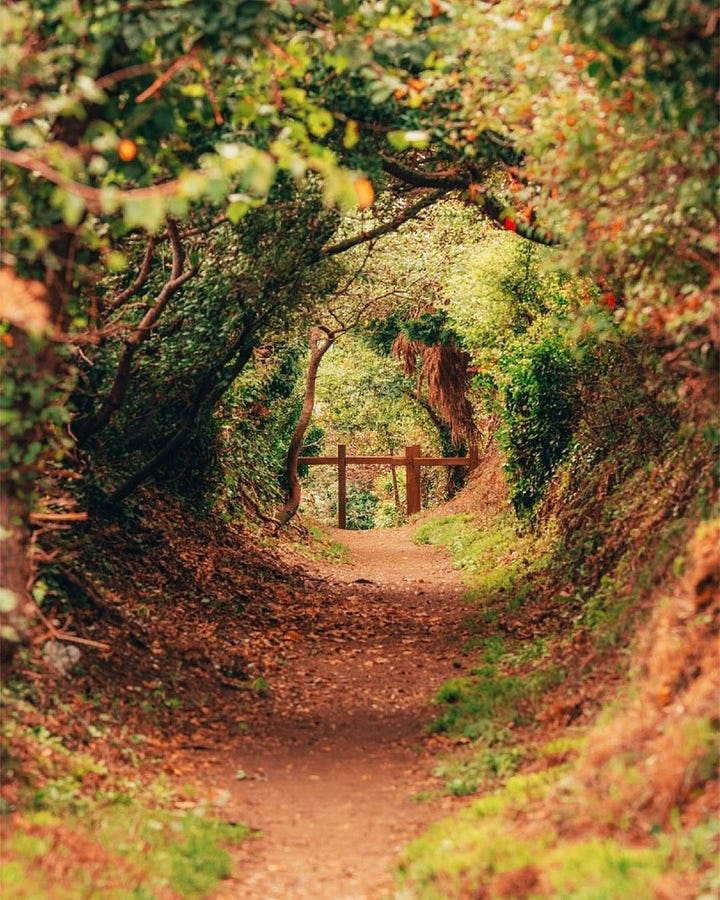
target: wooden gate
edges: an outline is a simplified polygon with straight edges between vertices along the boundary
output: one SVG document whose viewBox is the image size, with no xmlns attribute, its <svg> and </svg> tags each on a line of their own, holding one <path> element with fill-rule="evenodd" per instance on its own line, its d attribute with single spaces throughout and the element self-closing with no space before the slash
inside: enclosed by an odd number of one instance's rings
<svg viewBox="0 0 720 900">
<path fill-rule="evenodd" d="M 459 457 L 424 457 L 420 455 L 420 444 L 406 447 L 404 456 L 347 456 L 345 444 L 339 444 L 337 456 L 301 457 L 297 460 L 299 465 L 335 465 L 338 470 L 338 527 L 344 530 L 347 526 L 347 465 L 356 465 L 403 466 L 406 471 L 406 502 L 408 516 L 421 510 L 421 490 L 420 471 L 422 466 L 464 466 L 471 470 L 475 468 L 478 462 L 477 449 L 472 447 L 468 456 Z"/>
</svg>

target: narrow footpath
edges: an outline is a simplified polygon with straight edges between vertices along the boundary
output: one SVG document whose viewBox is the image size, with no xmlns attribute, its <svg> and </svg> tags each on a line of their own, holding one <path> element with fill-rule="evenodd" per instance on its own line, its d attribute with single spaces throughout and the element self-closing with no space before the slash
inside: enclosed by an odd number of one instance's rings
<svg viewBox="0 0 720 900">
<path fill-rule="evenodd" d="M 351 549 L 351 560 L 318 573 L 317 594 L 307 613 L 313 616 L 312 628 L 297 628 L 296 652 L 283 661 L 283 678 L 271 679 L 262 717 L 250 723 L 248 738 L 239 750 L 231 750 L 206 774 L 226 796 L 224 814 L 261 831 L 259 839 L 245 842 L 236 855 L 234 880 L 224 883 L 217 897 L 258 900 L 374 900 L 393 896 L 392 868 L 402 846 L 451 808 L 451 799 L 420 800 L 417 795 L 434 787 L 432 745 L 424 729 L 435 713 L 429 699 L 446 679 L 459 673 L 468 609 L 460 599 L 462 583 L 442 550 L 412 544 L 410 528 L 361 532 L 336 532 L 334 537 Z"/>
</svg>

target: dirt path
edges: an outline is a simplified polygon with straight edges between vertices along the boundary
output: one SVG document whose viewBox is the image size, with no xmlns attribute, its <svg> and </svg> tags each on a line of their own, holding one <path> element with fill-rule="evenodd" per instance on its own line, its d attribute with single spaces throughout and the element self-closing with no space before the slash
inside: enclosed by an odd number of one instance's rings
<svg viewBox="0 0 720 900">
<path fill-rule="evenodd" d="M 412 545 L 408 529 L 366 532 L 339 532 L 334 536 L 351 548 L 351 561 L 324 572 L 308 610 L 311 623 L 288 622 L 288 627 L 297 626 L 297 651 L 283 662 L 282 675 L 270 680 L 270 693 L 259 721 L 253 718 L 249 737 L 206 774 L 226 793 L 225 813 L 262 831 L 263 837 L 245 844 L 237 860 L 235 881 L 224 884 L 219 897 L 263 900 L 384 898 L 393 895 L 391 868 L 401 847 L 449 808 L 450 800 L 418 803 L 413 797 L 432 783 L 432 762 L 424 729 L 434 712 L 427 701 L 444 680 L 457 673 L 467 609 L 460 600 L 461 582 L 441 550 Z"/>
</svg>

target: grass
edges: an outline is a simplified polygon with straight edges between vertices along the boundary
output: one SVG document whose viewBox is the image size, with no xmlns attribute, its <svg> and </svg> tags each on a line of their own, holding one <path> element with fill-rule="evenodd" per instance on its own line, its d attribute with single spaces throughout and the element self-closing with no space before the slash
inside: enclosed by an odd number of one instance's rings
<svg viewBox="0 0 720 900">
<path fill-rule="evenodd" d="M 515 773 L 522 762 L 525 754 L 522 748 L 508 744 L 499 746 L 485 747 L 481 750 L 475 750 L 465 759 L 450 758 L 439 764 L 433 773 L 445 781 L 447 790 L 454 796 L 463 796 L 476 793 L 480 789 L 488 786 Z"/>
<path fill-rule="evenodd" d="M 443 711 L 430 725 L 429 731 L 463 736 L 471 739 L 484 738 L 495 730 L 498 724 L 522 724 L 528 721 L 544 692 L 561 683 L 565 677 L 564 670 L 556 666 L 523 675 L 497 675 L 492 667 L 486 666 L 476 670 L 477 674 L 451 679 L 443 685 L 434 698 L 435 703 L 444 707 Z"/>
<path fill-rule="evenodd" d="M 574 900 L 649 900 L 658 896 L 662 885 L 669 883 L 681 884 L 684 871 L 704 871 L 700 897 L 711 898 L 720 880 L 711 869 L 719 830 L 717 824 L 706 823 L 684 833 L 656 835 L 639 844 L 629 844 L 612 838 L 560 836 L 548 821 L 542 828 L 521 830 L 524 812 L 571 779 L 571 766 L 565 764 L 531 775 L 510 777 L 503 788 L 486 796 L 436 824 L 406 848 L 397 872 L 399 887 L 396 897 L 417 900 L 453 900 L 471 896 L 494 898 L 520 896 L 549 896 Z M 554 804 L 562 804 L 562 792 Z"/>
<path fill-rule="evenodd" d="M 118 900 L 178 896 L 195 899 L 212 895 L 219 881 L 228 877 L 231 869 L 230 847 L 252 836 L 247 826 L 223 822 L 213 809 L 198 801 L 178 800 L 178 794 L 160 780 L 142 780 L 142 769 L 153 770 L 150 760 L 135 758 L 142 735 L 112 734 L 108 728 L 92 728 L 100 739 L 81 752 L 43 725 L 29 724 L 38 719 L 32 705 L 18 690 L 5 686 L 2 692 L 2 730 L 0 734 L 0 770 L 3 786 L 0 821 L 2 832 L 2 869 L 0 891 L 4 899 L 46 897 L 69 900 L 80 897 Z M 118 774 L 104 758 L 111 743 L 123 758 L 132 757 L 137 776 Z M 95 746 L 103 753 L 94 755 Z"/>
<path fill-rule="evenodd" d="M 14 818 L 12 829 L 5 839 L 2 890 L 4 898 L 51 896 L 60 900 L 75 898 L 149 898 L 167 895 L 170 890 L 185 898 L 207 897 L 219 880 L 229 877 L 231 866 L 228 847 L 249 837 L 250 831 L 245 826 L 226 823 L 199 813 L 157 809 L 129 800 L 112 804 L 92 804 L 82 816 L 45 810 L 24 812 Z"/>
<path fill-rule="evenodd" d="M 636 539 L 652 529 L 639 515 L 617 536 L 605 555 L 608 566 L 598 578 L 591 567 L 577 569 L 577 580 L 556 578 L 559 571 L 569 572 L 567 548 L 551 546 L 554 539 L 516 533 L 506 513 L 500 515 L 479 534 L 472 515 L 451 516 L 425 523 L 416 533 L 417 542 L 443 545 L 452 553 L 472 590 L 468 598 L 479 606 L 474 635 L 463 651 L 480 657 L 468 676 L 449 679 L 434 696 L 440 711 L 429 730 L 462 738 L 462 750 L 441 761 L 434 771 L 452 795 L 481 794 L 471 805 L 435 825 L 406 848 L 397 871 L 400 900 L 459 900 L 466 897 L 550 897 L 596 900 L 682 895 L 689 885 L 702 900 L 719 895 L 720 875 L 717 864 L 718 824 L 701 816 L 691 828 L 676 808 L 669 822 L 645 827 L 632 804 L 645 794 L 648 761 L 640 747 L 623 748 L 606 761 L 596 794 L 586 751 L 593 746 L 587 730 L 564 733 L 540 746 L 518 745 L 511 726 L 531 724 L 545 693 L 566 678 L 560 646 L 573 653 L 566 634 L 507 626 L 523 618 L 515 612 L 532 599 L 536 611 L 547 588 L 551 610 L 556 597 L 566 597 L 571 605 L 560 620 L 588 637 L 585 645 L 604 653 L 628 645 L 647 597 L 668 573 L 678 578 L 686 565 L 683 550 L 688 518 L 671 519 L 654 528 L 652 540 L 640 545 Z M 711 783 L 718 767 L 717 720 L 706 716 L 676 724 L 676 758 L 685 766 L 682 785 L 692 799 Z M 627 714 L 626 701 L 606 702 L 605 726 Z M 636 483 L 615 504 L 641 509 Z M 594 518 L 583 526 L 588 538 L 597 538 L 606 523 Z M 584 533 L 572 537 L 571 551 L 582 544 Z M 542 770 L 529 775 L 521 770 L 529 763 Z M 605 549 L 598 538 L 597 559 Z"/>
<path fill-rule="evenodd" d="M 341 563 L 349 562 L 349 549 L 344 545 L 332 539 L 318 523 L 305 519 L 304 522 L 308 537 L 290 541 L 293 547 L 300 555 L 311 561 L 326 560 Z"/>
<path fill-rule="evenodd" d="M 545 566 L 552 543 L 550 531 L 542 541 L 530 533 L 519 534 L 516 519 L 508 512 L 501 512 L 484 528 L 477 527 L 473 514 L 461 514 L 442 517 L 425 523 L 414 533 L 413 540 L 417 543 L 443 546 L 451 553 L 455 566 L 463 571 L 466 582 L 471 590 L 467 598 L 476 603 L 487 601 L 502 591 L 512 594 L 531 574 Z"/>
</svg>

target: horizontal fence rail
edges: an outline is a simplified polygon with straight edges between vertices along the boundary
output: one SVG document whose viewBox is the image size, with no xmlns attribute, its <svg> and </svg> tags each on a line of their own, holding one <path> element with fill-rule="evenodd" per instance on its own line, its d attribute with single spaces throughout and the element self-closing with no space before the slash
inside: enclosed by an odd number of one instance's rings
<svg viewBox="0 0 720 900">
<path fill-rule="evenodd" d="M 347 526 L 347 465 L 374 466 L 403 466 L 406 470 L 406 504 L 408 516 L 421 510 L 421 494 L 420 471 L 422 466 L 464 466 L 471 470 L 478 465 L 477 449 L 472 447 L 468 456 L 442 457 L 424 457 L 420 455 L 421 451 L 420 445 L 412 445 L 405 448 L 405 456 L 369 456 L 347 455 L 345 445 L 339 443 L 337 456 L 299 457 L 298 465 L 333 465 L 338 467 L 338 527 L 344 530 Z"/>
</svg>

